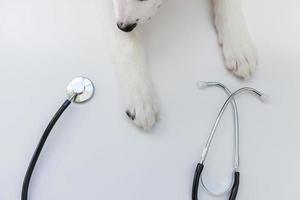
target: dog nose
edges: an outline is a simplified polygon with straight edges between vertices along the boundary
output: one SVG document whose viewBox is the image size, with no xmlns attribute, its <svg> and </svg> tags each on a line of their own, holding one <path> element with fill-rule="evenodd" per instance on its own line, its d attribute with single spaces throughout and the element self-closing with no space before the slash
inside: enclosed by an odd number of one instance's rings
<svg viewBox="0 0 300 200">
<path fill-rule="evenodd" d="M 117 25 L 119 29 L 125 32 L 131 32 L 137 25 L 137 23 L 132 23 L 126 24 L 122 22 L 118 22 Z"/>
</svg>

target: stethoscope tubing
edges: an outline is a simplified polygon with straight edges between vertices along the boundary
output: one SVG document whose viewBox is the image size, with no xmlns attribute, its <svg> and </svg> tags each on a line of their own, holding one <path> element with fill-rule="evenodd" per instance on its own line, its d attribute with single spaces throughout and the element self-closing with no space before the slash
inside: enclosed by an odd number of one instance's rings
<svg viewBox="0 0 300 200">
<path fill-rule="evenodd" d="M 57 112 L 55 114 L 48 125 L 43 134 L 36 148 L 29 165 L 26 172 L 23 183 L 22 189 L 21 200 L 28 200 L 28 192 L 30 184 L 30 181 L 34 170 L 39 157 L 49 135 L 50 135 L 51 131 L 57 122 L 58 120 L 71 103 L 72 99 L 67 99 L 61 106 Z"/>
</svg>

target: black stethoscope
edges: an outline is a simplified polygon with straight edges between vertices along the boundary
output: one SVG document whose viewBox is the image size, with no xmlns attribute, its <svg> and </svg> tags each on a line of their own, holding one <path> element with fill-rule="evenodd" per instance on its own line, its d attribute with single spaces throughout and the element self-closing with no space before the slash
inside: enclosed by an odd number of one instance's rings
<svg viewBox="0 0 300 200">
<path fill-rule="evenodd" d="M 234 97 L 239 94 L 246 91 L 254 94 L 259 97 L 262 101 L 266 101 L 265 95 L 256 90 L 252 88 L 242 88 L 233 93 L 225 86 L 223 84 L 215 82 L 202 82 L 199 84 L 200 88 L 205 88 L 211 86 L 217 86 L 222 88 L 229 96 L 219 113 L 202 154 L 200 162 L 197 166 L 194 177 L 192 193 L 192 200 L 198 200 L 198 190 L 200 179 L 203 186 L 206 191 L 210 194 L 215 196 L 219 196 L 227 194 L 230 192 L 229 200 L 235 200 L 238 192 L 240 175 L 239 168 L 239 122 L 237 108 L 236 103 Z M 212 192 L 206 187 L 201 177 L 201 174 L 204 168 L 204 163 L 206 158 L 212 141 L 222 116 L 229 103 L 231 103 L 234 111 L 235 135 L 235 144 L 234 175 L 233 182 L 230 187 L 227 191 L 219 194 Z M 93 97 L 94 91 L 94 86 L 92 82 L 87 78 L 83 77 L 77 77 L 71 81 L 67 88 L 67 98 L 53 117 L 44 132 L 36 148 L 29 165 L 27 169 L 22 188 L 21 200 L 28 200 L 28 192 L 31 178 L 35 167 L 44 145 L 51 131 L 58 120 L 63 113 L 69 106 L 72 102 L 77 103 L 81 103 L 85 102 L 89 100 Z"/>
<path fill-rule="evenodd" d="M 28 198 L 28 191 L 30 182 L 34 169 L 44 145 L 51 131 L 58 120 L 63 113 L 69 106 L 72 102 L 77 103 L 81 103 L 85 102 L 89 100 L 93 97 L 94 91 L 94 86 L 92 82 L 87 78 L 83 77 L 77 77 L 70 82 L 67 88 L 67 98 L 53 117 L 44 132 L 36 148 L 32 158 L 28 167 L 26 173 L 23 183 L 21 198 L 21 200 L 27 200 Z"/>
</svg>

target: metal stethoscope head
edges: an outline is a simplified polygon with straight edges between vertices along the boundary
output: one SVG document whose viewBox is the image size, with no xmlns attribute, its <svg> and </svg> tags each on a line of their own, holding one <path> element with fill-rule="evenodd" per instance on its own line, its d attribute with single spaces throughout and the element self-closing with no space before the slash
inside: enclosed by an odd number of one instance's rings
<svg viewBox="0 0 300 200">
<path fill-rule="evenodd" d="M 68 84 L 67 89 L 67 97 L 70 101 L 71 100 L 76 103 L 81 103 L 85 102 L 89 100 L 93 97 L 94 93 L 94 86 L 92 82 L 92 81 L 85 77 L 78 77 L 76 78 L 75 78 Z"/>
<path fill-rule="evenodd" d="M 194 177 L 192 196 L 193 200 L 198 200 L 198 190 L 200 179 L 202 185 L 206 192 L 207 192 L 211 195 L 216 196 L 222 196 L 230 193 L 229 200 L 234 200 L 238 192 L 240 175 L 239 168 L 239 157 L 240 159 L 239 152 L 239 122 L 238 111 L 236 103 L 234 97 L 240 94 L 245 92 L 249 92 L 254 95 L 258 97 L 262 102 L 266 102 L 270 99 L 267 96 L 253 88 L 247 87 L 242 88 L 238 90 L 233 93 L 224 85 L 220 83 L 216 82 L 199 82 L 198 85 L 199 88 L 202 89 L 213 86 L 222 88 L 226 93 L 229 96 L 223 105 L 219 113 L 211 131 L 205 147 L 202 154 L 199 164 L 197 166 Z M 229 103 L 231 103 L 233 110 L 235 138 L 235 146 L 233 172 L 233 177 L 232 182 L 229 188 L 224 191 L 225 192 L 219 193 L 213 192 L 205 185 L 201 175 L 204 168 L 204 164 L 217 128 L 224 113 Z"/>
</svg>

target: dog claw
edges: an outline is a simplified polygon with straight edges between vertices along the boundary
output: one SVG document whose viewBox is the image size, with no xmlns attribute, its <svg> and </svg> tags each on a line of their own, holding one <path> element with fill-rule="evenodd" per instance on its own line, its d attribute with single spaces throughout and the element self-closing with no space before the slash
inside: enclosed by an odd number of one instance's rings
<svg viewBox="0 0 300 200">
<path fill-rule="evenodd" d="M 135 119 L 135 115 L 133 114 L 128 110 L 127 109 L 126 113 L 129 118 L 134 121 Z"/>
</svg>

